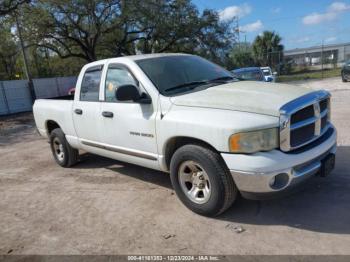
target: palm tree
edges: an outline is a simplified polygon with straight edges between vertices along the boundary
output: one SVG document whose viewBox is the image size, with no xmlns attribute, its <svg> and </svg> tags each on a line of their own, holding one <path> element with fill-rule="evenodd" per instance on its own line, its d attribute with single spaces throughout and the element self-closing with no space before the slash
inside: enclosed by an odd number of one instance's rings
<svg viewBox="0 0 350 262">
<path fill-rule="evenodd" d="M 273 31 L 265 31 L 260 35 L 258 35 L 255 39 L 253 43 L 253 53 L 256 60 L 259 65 L 264 66 L 270 66 L 275 68 L 282 60 L 283 56 L 283 51 L 284 47 L 281 43 L 282 38 L 278 34 Z"/>
</svg>

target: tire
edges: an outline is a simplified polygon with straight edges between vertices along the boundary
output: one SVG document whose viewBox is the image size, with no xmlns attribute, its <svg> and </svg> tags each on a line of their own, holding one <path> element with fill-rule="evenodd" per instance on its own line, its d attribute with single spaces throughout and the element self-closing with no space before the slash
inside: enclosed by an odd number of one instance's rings
<svg viewBox="0 0 350 262">
<path fill-rule="evenodd" d="M 55 160 L 60 166 L 65 167 L 70 167 L 77 163 L 79 154 L 78 150 L 71 147 L 68 143 L 63 132 L 60 128 L 56 128 L 51 132 L 50 137 L 50 144 L 52 153 Z"/>
<path fill-rule="evenodd" d="M 347 82 L 347 78 L 346 80 L 345 75 L 346 74 L 342 73 L 342 82 Z"/>
<path fill-rule="evenodd" d="M 194 212 L 201 215 L 208 216 L 216 216 L 224 212 L 233 204 L 236 199 L 238 194 L 238 190 L 226 165 L 218 153 L 211 150 L 200 145 L 191 144 L 180 147 L 174 154 L 171 160 L 170 167 L 170 176 L 173 187 L 177 195 L 184 205 Z"/>
</svg>

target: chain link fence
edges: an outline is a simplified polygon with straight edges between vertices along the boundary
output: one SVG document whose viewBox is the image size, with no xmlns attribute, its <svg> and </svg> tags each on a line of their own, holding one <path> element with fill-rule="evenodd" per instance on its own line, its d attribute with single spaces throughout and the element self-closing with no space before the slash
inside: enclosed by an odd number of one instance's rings
<svg viewBox="0 0 350 262">
<path fill-rule="evenodd" d="M 268 65 L 275 71 L 278 73 L 278 80 L 283 81 L 287 81 L 300 80 L 312 78 L 323 78 L 340 76 L 341 68 L 346 61 L 350 60 L 350 43 L 346 44 L 332 45 L 323 45 L 314 47 L 289 50 L 282 52 L 272 52 L 267 55 L 267 61 L 271 61 Z"/>
</svg>

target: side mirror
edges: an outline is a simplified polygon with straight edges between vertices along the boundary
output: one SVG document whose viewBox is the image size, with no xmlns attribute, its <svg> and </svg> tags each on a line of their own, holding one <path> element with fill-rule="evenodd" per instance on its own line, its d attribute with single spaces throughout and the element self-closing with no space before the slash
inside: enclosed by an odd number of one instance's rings
<svg viewBox="0 0 350 262">
<path fill-rule="evenodd" d="M 148 94 L 144 93 L 142 93 L 138 101 L 137 102 L 141 104 L 150 104 L 152 103 L 152 99 L 150 98 Z"/>
<path fill-rule="evenodd" d="M 137 87 L 133 85 L 123 85 L 119 87 L 118 87 L 115 94 L 117 100 L 120 101 L 132 101 L 144 104 L 149 104 L 151 103 L 151 99 L 148 95 L 144 93 L 141 96 Z"/>
</svg>

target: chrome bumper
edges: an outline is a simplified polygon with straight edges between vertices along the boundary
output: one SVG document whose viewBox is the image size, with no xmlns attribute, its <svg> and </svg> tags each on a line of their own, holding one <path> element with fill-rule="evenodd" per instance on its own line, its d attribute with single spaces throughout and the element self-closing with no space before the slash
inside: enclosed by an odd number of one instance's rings
<svg viewBox="0 0 350 262">
<path fill-rule="evenodd" d="M 328 140 L 313 149 L 301 153 L 291 154 L 286 154 L 282 152 L 262 152 L 255 155 L 235 156 L 223 155 L 225 161 L 229 168 L 236 185 L 244 197 L 252 199 L 258 199 L 277 195 L 288 191 L 305 180 L 315 175 L 320 169 L 322 165 L 322 160 L 326 158 L 329 154 L 336 154 L 336 131 Z M 236 170 L 231 167 L 238 165 L 240 159 L 242 162 L 240 170 Z"/>
</svg>

